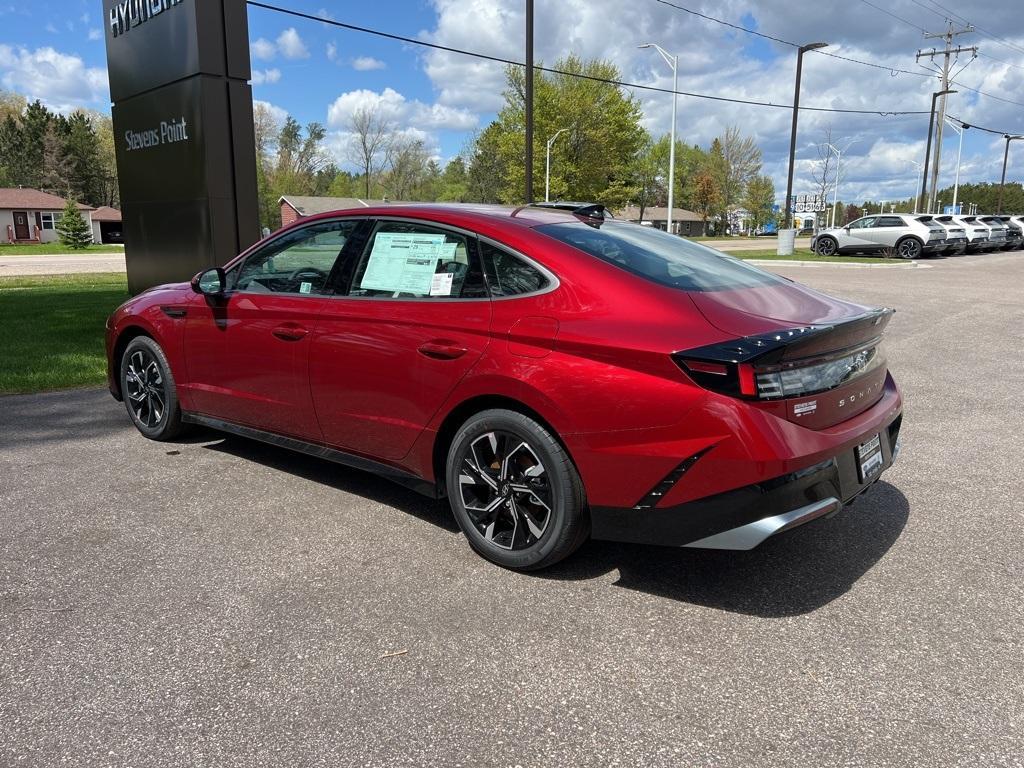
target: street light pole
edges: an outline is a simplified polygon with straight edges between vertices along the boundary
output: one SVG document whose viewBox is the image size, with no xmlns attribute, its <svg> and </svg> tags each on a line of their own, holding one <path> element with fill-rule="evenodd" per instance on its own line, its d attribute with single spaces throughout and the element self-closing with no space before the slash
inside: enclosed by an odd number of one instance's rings
<svg viewBox="0 0 1024 768">
<path fill-rule="evenodd" d="M 920 200 L 921 204 L 927 209 L 920 213 L 928 213 L 930 208 L 926 185 L 933 133 L 935 125 L 935 118 L 936 100 L 941 96 L 954 93 L 958 91 L 946 89 L 932 94 L 929 128 L 926 146 L 926 152 Z"/>
<path fill-rule="evenodd" d="M 673 77 L 672 115 L 671 120 L 668 197 L 668 208 L 666 229 L 668 233 L 672 234 L 673 222 L 674 188 L 676 109 L 678 85 L 678 57 L 669 54 L 657 44 L 648 43 L 638 47 L 641 49 L 654 48 L 672 69 Z"/>
<path fill-rule="evenodd" d="M 784 228 L 790 228 L 792 224 L 792 217 L 791 202 L 794 171 L 797 130 L 802 72 L 802 61 L 804 53 L 808 51 L 826 47 L 828 43 L 813 43 L 801 46 L 798 50 L 792 120 L 786 195 L 784 203 L 785 207 Z"/>
<path fill-rule="evenodd" d="M 546 153 L 545 187 L 545 203 L 550 201 L 549 191 L 550 185 L 550 166 L 552 145 L 560 134 L 568 130 L 568 128 L 563 128 L 558 130 L 555 134 L 548 139 Z"/>
<path fill-rule="evenodd" d="M 1001 215 L 1002 211 L 1003 193 L 1004 189 L 1008 156 L 1009 146 L 1011 141 L 1024 139 L 1024 135 L 1014 135 L 1004 134 L 1005 144 L 1003 166 L 996 213 Z"/>
<path fill-rule="evenodd" d="M 945 117 L 946 122 L 958 133 L 959 137 L 955 180 L 952 204 L 954 213 L 957 213 L 959 179 L 961 167 L 962 145 L 964 132 L 971 127 L 969 124 L 955 121 L 951 118 Z"/>
</svg>

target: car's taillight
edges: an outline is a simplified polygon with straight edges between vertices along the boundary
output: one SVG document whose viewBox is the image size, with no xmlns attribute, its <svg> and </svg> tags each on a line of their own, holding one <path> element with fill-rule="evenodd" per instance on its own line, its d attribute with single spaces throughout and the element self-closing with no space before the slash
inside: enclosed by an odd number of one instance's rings
<svg viewBox="0 0 1024 768">
<path fill-rule="evenodd" d="M 802 364 L 798 361 L 782 366 L 772 366 L 765 369 L 755 368 L 757 396 L 762 399 L 768 399 L 796 397 L 832 389 L 868 369 L 877 354 L 877 347 L 873 347 L 857 350 L 843 356 L 817 363 L 813 362 Z"/>
<path fill-rule="evenodd" d="M 854 347 L 843 350 L 787 359 L 787 349 L 808 341 L 811 337 L 831 330 L 818 327 L 808 327 L 757 337 L 750 337 L 679 353 L 673 356 L 678 365 L 698 384 L 710 390 L 736 397 L 765 400 L 772 400 L 802 396 L 830 390 L 885 363 L 878 350 L 878 337 Z"/>
</svg>

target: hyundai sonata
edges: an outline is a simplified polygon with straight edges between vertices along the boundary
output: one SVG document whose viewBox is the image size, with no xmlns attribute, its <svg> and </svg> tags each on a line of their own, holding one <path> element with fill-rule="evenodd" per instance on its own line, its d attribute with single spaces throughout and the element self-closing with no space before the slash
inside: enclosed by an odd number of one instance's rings
<svg viewBox="0 0 1024 768">
<path fill-rule="evenodd" d="M 770 536 L 838 511 L 879 479 L 898 453 L 902 401 L 879 344 L 893 311 L 835 299 L 680 237 L 606 217 L 600 205 L 571 209 L 419 205 L 371 208 L 307 217 L 259 242 L 226 265 L 202 272 L 189 283 L 156 286 L 115 310 L 107 324 L 109 386 L 143 436 L 168 441 L 194 423 L 384 475 L 432 497 L 445 497 L 471 546 L 486 558 L 509 568 L 537 569 L 566 557 L 589 538 L 735 550 L 752 549 Z"/>
</svg>

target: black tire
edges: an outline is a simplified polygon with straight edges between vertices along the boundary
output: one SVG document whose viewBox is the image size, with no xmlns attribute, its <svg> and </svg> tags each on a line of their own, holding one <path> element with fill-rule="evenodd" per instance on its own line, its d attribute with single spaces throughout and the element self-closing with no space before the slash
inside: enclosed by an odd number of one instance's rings
<svg viewBox="0 0 1024 768">
<path fill-rule="evenodd" d="M 907 259 L 917 259 L 922 255 L 923 247 L 921 241 L 914 237 L 904 237 L 897 242 L 895 247 L 896 253 L 900 258 Z"/>
<path fill-rule="evenodd" d="M 150 337 L 139 336 L 129 342 L 122 356 L 120 372 L 121 392 L 128 414 L 139 431 L 147 438 L 158 441 L 171 440 L 183 432 L 180 405 L 169 363 L 159 344 Z"/>
<path fill-rule="evenodd" d="M 532 418 L 514 411 L 495 409 L 481 412 L 470 418 L 455 435 L 447 455 L 446 478 L 449 500 L 455 518 L 473 549 L 485 558 L 506 568 L 527 571 L 545 568 L 569 556 L 588 538 L 590 530 L 583 485 L 574 465 L 565 450 L 548 430 Z"/>
<path fill-rule="evenodd" d="M 836 254 L 838 250 L 838 243 L 835 238 L 828 236 L 818 237 L 816 244 L 816 250 L 819 255 L 827 256 L 831 256 Z"/>
</svg>

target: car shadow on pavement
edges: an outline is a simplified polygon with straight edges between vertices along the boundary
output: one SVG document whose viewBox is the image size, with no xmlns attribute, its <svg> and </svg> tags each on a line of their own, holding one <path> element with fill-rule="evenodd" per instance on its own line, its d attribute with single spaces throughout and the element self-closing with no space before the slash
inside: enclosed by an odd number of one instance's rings
<svg viewBox="0 0 1024 768">
<path fill-rule="evenodd" d="M 615 585 L 661 597 L 733 612 L 769 618 L 787 617 L 812 612 L 844 594 L 887 553 L 899 537 L 909 517 L 909 502 L 897 488 L 882 480 L 833 518 L 818 520 L 767 541 L 752 551 L 717 551 L 590 541 L 562 563 L 528 575 L 537 579 L 593 580 L 615 570 L 620 573 Z M 445 500 L 436 501 L 375 475 L 252 440 L 204 430 L 195 435 L 196 441 L 211 440 L 206 449 L 222 452 L 384 504 L 452 533 L 460 532 Z"/>
<path fill-rule="evenodd" d="M 833 518 L 818 520 L 774 538 L 749 551 L 721 551 L 647 546 L 590 541 L 569 559 L 537 575 L 546 578 L 575 580 L 594 578 L 616 569 L 620 575 L 616 585 L 658 596 L 733 612 L 769 618 L 787 617 L 812 612 L 843 595 L 889 551 L 899 537 L 909 517 L 909 501 L 896 487 L 881 481 Z"/>
<path fill-rule="evenodd" d="M 204 448 L 225 453 L 321 484 L 389 506 L 454 533 L 460 531 L 445 502 L 432 499 L 374 474 L 257 441 L 203 429 L 206 440 L 213 441 Z"/>
</svg>

